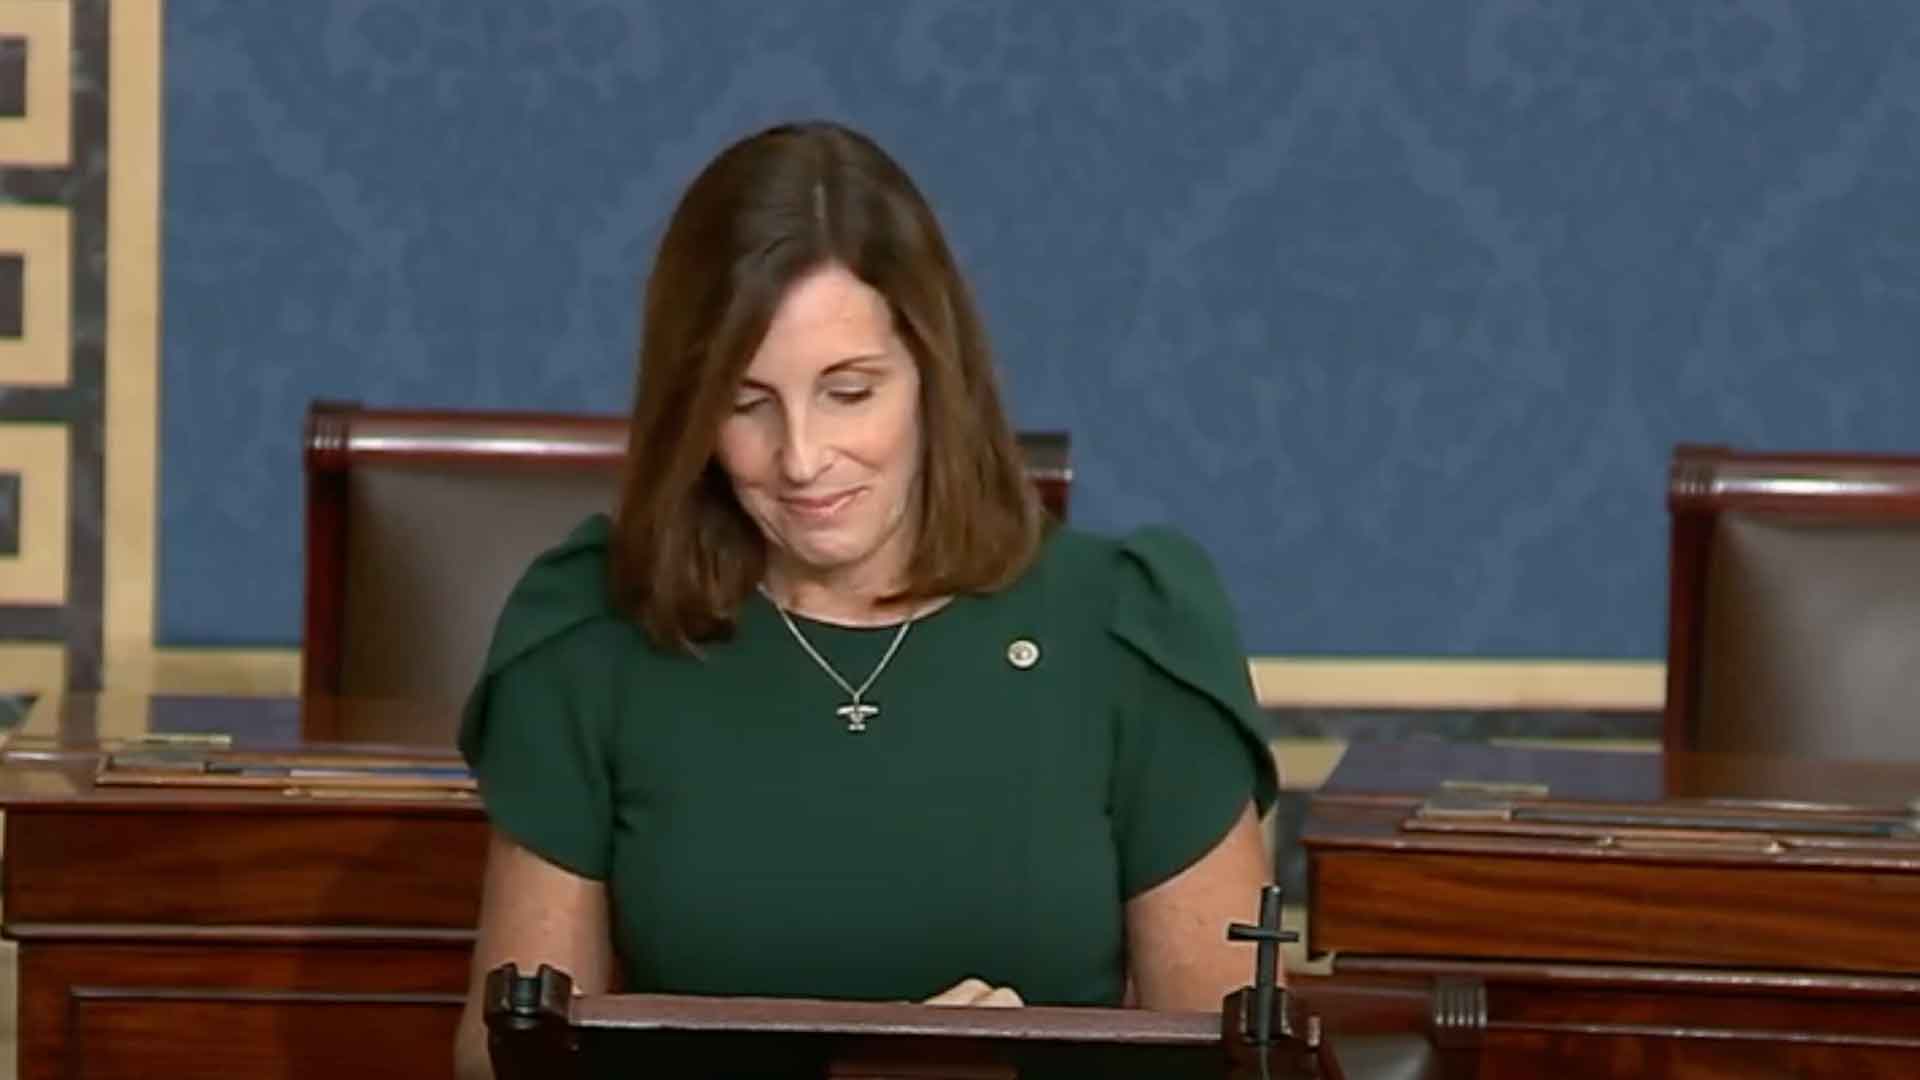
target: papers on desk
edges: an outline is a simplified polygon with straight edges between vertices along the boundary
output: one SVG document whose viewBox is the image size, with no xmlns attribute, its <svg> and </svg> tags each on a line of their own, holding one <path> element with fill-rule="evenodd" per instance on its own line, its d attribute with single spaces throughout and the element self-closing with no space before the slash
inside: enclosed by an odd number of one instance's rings
<svg viewBox="0 0 1920 1080">
<path fill-rule="evenodd" d="M 1577 842 L 1623 851 L 1676 850 L 1781 853 L 1822 850 L 1920 850 L 1920 814 L 1875 813 L 1813 806 L 1723 801 L 1699 805 L 1676 803 L 1653 805 L 1584 803 L 1571 801 L 1479 799 L 1445 792 L 1425 800 L 1401 824 L 1402 832 L 1482 836 L 1500 836 Z"/>
<path fill-rule="evenodd" d="M 95 780 L 100 785 L 278 789 L 304 794 L 331 795 L 362 793 L 375 797 L 452 796 L 474 792 L 478 785 L 465 765 L 452 758 L 415 759 L 359 755 L 293 754 L 213 752 L 197 747 L 123 750 L 103 755 Z"/>
</svg>

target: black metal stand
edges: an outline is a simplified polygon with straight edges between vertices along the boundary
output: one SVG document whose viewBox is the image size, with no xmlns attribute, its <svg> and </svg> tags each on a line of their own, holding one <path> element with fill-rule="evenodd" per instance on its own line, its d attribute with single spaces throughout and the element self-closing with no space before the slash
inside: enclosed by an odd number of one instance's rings
<svg viewBox="0 0 1920 1080">
<path fill-rule="evenodd" d="M 1257 946 L 1254 983 L 1228 995 L 1222 1003 L 1222 1041 L 1237 1076 L 1260 1077 L 1298 1076 L 1343 1079 L 1340 1065 L 1323 1038 L 1319 1022 L 1279 984 L 1279 945 L 1298 941 L 1298 933 L 1282 928 L 1282 889 L 1274 884 L 1261 888 L 1259 924 L 1231 923 L 1226 934 L 1231 941 L 1252 941 Z"/>
<path fill-rule="evenodd" d="M 496 1080 L 564 1080 L 578 1070 L 578 1040 L 570 1025 L 571 977 L 547 965 L 541 965 L 536 975 L 521 975 L 516 965 L 507 964 L 490 972 L 486 982 L 483 1013 L 488 1031 L 488 1049 Z"/>
</svg>

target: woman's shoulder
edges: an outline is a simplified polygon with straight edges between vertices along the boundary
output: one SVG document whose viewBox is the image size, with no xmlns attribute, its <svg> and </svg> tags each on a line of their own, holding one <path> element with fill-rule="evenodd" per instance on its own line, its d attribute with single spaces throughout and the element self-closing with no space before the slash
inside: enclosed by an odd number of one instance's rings
<svg viewBox="0 0 1920 1080">
<path fill-rule="evenodd" d="M 1070 604 L 1087 613 L 1106 636 L 1149 666 L 1207 693 L 1237 713 L 1252 706 L 1246 657 L 1234 605 L 1210 555 L 1196 539 L 1171 526 L 1151 526 L 1111 535 L 1061 528 L 1051 536 L 1036 566 L 1036 577 L 1043 579 L 1049 604 Z"/>
<path fill-rule="evenodd" d="M 563 701 L 576 692 L 604 682 L 591 674 L 611 668 L 616 657 L 637 652 L 644 640 L 635 630 L 624 632 L 608 588 L 607 551 L 612 528 L 604 515 L 595 515 L 579 525 L 564 539 L 535 558 L 512 587 L 496 621 L 488 651 L 462 713 L 458 745 L 469 763 L 479 763 L 493 737 L 497 710 L 490 704 L 504 685 L 515 686 L 509 732 L 560 731 L 559 719 L 574 714 Z M 595 709 L 592 724 L 605 724 L 604 709 Z"/>
<path fill-rule="evenodd" d="M 1119 533 L 1103 533 L 1063 526 L 1055 529 L 1046 539 L 1030 576 L 1054 585 L 1069 584 L 1111 597 L 1116 608 L 1127 607 L 1129 602 L 1192 603 L 1213 607 L 1226 599 L 1211 557 L 1199 543 L 1185 533 L 1171 526 L 1153 525 Z"/>
<path fill-rule="evenodd" d="M 1196 540 L 1176 528 L 1155 525 L 1112 535 L 1061 526 L 1049 535 L 1034 566 L 1017 590 L 1053 611 L 1076 611 L 1089 630 L 1111 637 L 1159 667 L 1190 673 L 1206 671 L 1210 681 L 1245 675 L 1244 659 L 1234 607 L 1209 554 Z"/>
<path fill-rule="evenodd" d="M 1042 567 L 1057 580 L 1072 581 L 1071 591 L 1095 612 L 1103 635 L 1114 644 L 1113 662 L 1161 685 L 1181 687 L 1186 695 L 1208 702 L 1214 715 L 1229 719 L 1255 768 L 1255 799 L 1263 814 L 1275 796 L 1277 781 L 1264 741 L 1265 720 L 1258 705 L 1232 599 L 1204 546 L 1181 530 L 1154 525 L 1112 536 L 1063 529 L 1054 535 L 1042 556 Z M 1120 678 L 1115 685 L 1128 685 L 1132 694 L 1140 686 Z"/>
<path fill-rule="evenodd" d="M 499 615 L 481 673 L 483 681 L 526 657 L 553 649 L 562 640 L 578 640 L 590 647 L 608 640 L 608 632 L 632 625 L 614 606 L 609 585 L 608 554 L 612 528 L 605 514 L 594 514 L 574 528 L 564 539 L 535 558 L 511 589 Z"/>
</svg>

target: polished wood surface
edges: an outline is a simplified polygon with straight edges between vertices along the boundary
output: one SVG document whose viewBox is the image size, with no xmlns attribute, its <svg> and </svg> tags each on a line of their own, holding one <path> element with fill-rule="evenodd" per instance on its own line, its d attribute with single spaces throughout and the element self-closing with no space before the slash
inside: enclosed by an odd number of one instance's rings
<svg viewBox="0 0 1920 1080">
<path fill-rule="evenodd" d="M 596 1051 L 622 1063 L 641 1059 L 725 1061 L 724 1075 L 835 1076 L 996 1077 L 1027 1076 L 1273 1077 L 1297 1075 L 1415 1080 L 1464 1080 L 1480 1075 L 1481 990 L 1476 980 L 1419 975 L 1297 976 L 1288 983 L 1292 1000 L 1275 1003 L 1293 1037 L 1275 1039 L 1264 1068 L 1248 1034 L 1252 990 L 1235 991 L 1215 1012 L 1150 1012 L 1126 1009 L 1035 1007 L 1011 1010 L 957 1009 L 908 1004 L 634 995 L 576 997 L 558 992 L 568 1023 L 523 1028 L 517 1046 L 497 1048 L 510 1065 L 503 1078 L 611 1074 L 592 1068 Z"/>
<path fill-rule="evenodd" d="M 1315 800 L 1304 834 L 1310 869 L 1309 951 L 1333 956 L 1336 974 L 1474 979 L 1486 988 L 1482 1076 L 1536 1075 L 1574 1067 L 1593 1075 L 1920 1076 L 1920 942 L 1912 932 L 1920 902 L 1920 835 L 1914 829 L 1920 766 L 1729 757 L 1522 750 L 1434 742 L 1354 745 Z"/>
<path fill-rule="evenodd" d="M 572 1003 L 570 1021 L 581 1029 L 771 1032 L 784 1030 L 881 1036 L 933 1036 L 1030 1042 L 1043 1041 L 1210 1047 L 1219 1045 L 1221 1028 L 1219 1012 L 1151 1012 L 1139 1010 L 1044 1007 L 1009 1009 L 961 1009 L 882 1002 L 699 997 L 647 994 L 589 995 Z"/>
<path fill-rule="evenodd" d="M 362 725 L 429 732 L 445 728 L 438 716 L 403 719 L 415 710 L 394 703 L 152 700 L 72 696 L 42 701 L 0 748 L 0 807 L 5 809 L 4 933 L 19 944 L 19 1076 L 24 1080 L 60 1077 L 450 1075 L 452 1030 L 464 997 L 487 834 L 480 802 L 468 793 L 414 799 L 405 791 L 98 786 L 92 781 L 104 752 L 194 751 L 211 727 L 231 738 L 226 751 L 298 756 L 351 749 L 399 763 L 458 764 L 440 737 L 389 747 L 307 741 L 311 725 L 352 733 Z"/>
<path fill-rule="evenodd" d="M 398 813 L 390 806 L 339 807 L 319 800 L 267 808 L 200 797 L 178 808 L 167 805 L 169 791 L 146 791 L 141 800 L 117 800 L 101 806 L 36 812 L 32 826 L 9 838 L 5 853 L 10 873 L 27 882 L 8 894 L 5 910 L 9 923 L 125 923 L 318 925 L 322 922 L 359 927 L 472 927 L 478 913 L 470 883 L 462 879 L 483 859 L 487 839 L 471 815 Z M 208 826 L 220 830 L 219 877 L 206 878 L 208 853 L 188 841 Z M 382 880 L 406 880 L 410 886 L 403 894 L 367 888 Z M 204 887 L 188 890 L 171 885 L 200 880 Z M 128 882 L 145 882 L 147 889 L 128 889 Z"/>
<path fill-rule="evenodd" d="M 1669 483 L 1669 503 L 1675 510 L 1762 510 L 1920 515 L 1920 456 L 1889 454 L 1748 452 L 1725 446 L 1683 444 L 1675 448 Z"/>
<path fill-rule="evenodd" d="M 20 938 L 18 1076 L 22 1077 L 313 1076 L 363 1075 L 429 1077 L 450 1075 L 452 1034 L 464 997 L 470 937 L 451 943 L 261 943 L 239 940 L 165 944 L 137 936 L 118 942 L 96 942 L 57 936 Z"/>
<path fill-rule="evenodd" d="M 438 999 L 379 994 L 170 992 L 163 990 L 88 990 L 76 993 L 72 1023 L 75 1076 L 86 1080 L 164 1076 L 287 1078 L 351 1075 L 356 1078 L 385 1077 L 403 1080 L 444 1074 L 458 1014 Z M 415 1033 L 431 1030 L 435 1036 L 394 1039 L 383 1037 L 396 1029 Z"/>
<path fill-rule="evenodd" d="M 1477 1031 L 1449 1029 L 1435 988 L 1462 981 L 1390 976 L 1336 980 L 1309 977 L 1274 999 L 1272 1039 L 1263 1051 L 1251 1030 L 1258 997 L 1249 987 L 1228 995 L 1216 1011 L 1152 1012 L 1130 1009 L 1035 1006 L 1016 1009 L 967 1009 L 902 1003 L 629 994 L 576 996 L 563 973 L 543 969 L 538 976 L 522 976 L 509 966 L 488 975 L 486 1014 L 496 1075 L 509 1080 L 619 1075 L 634 1062 L 700 1062 L 703 1074 L 784 1077 L 850 1076 L 978 1077 L 1321 1077 L 1466 1078 L 1477 1074 Z"/>
<path fill-rule="evenodd" d="M 553 1015 L 553 1033 L 529 1028 L 512 1037 L 520 1044 L 496 1046 L 496 1072 L 505 1080 L 611 1076 L 611 1063 L 645 1061 L 700 1062 L 711 1074 L 780 1077 L 854 1076 L 977 1077 L 1253 1077 L 1252 1051 L 1229 1054 L 1220 1012 L 1155 1013 L 1136 1010 L 1036 1007 L 1017 1009 L 963 1009 L 895 1003 L 603 994 L 569 1000 L 564 1015 Z M 1275 1078 L 1324 1075 L 1313 1052 L 1291 1040 L 1272 1053 L 1267 1074 Z"/>
</svg>

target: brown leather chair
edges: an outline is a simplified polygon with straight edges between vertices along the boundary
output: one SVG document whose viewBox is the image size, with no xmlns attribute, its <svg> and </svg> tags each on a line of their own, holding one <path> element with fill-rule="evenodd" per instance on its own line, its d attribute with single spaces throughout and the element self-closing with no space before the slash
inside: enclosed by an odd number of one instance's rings
<svg viewBox="0 0 1920 1080">
<path fill-rule="evenodd" d="M 1776 454 L 1682 445 L 1675 450 L 1670 479 L 1671 563 L 1665 746 L 1670 750 L 1782 754 L 1820 758 L 1920 760 L 1920 457 Z"/>
<path fill-rule="evenodd" d="M 394 411 L 323 402 L 310 407 L 306 434 L 307 536 L 303 687 L 307 695 L 458 703 L 469 691 L 506 594 L 531 560 L 589 514 L 614 508 L 627 422 L 617 417 L 501 412 Z M 1047 509 L 1064 521 L 1071 477 L 1067 435 L 1031 432 L 1019 438 Z"/>
</svg>

